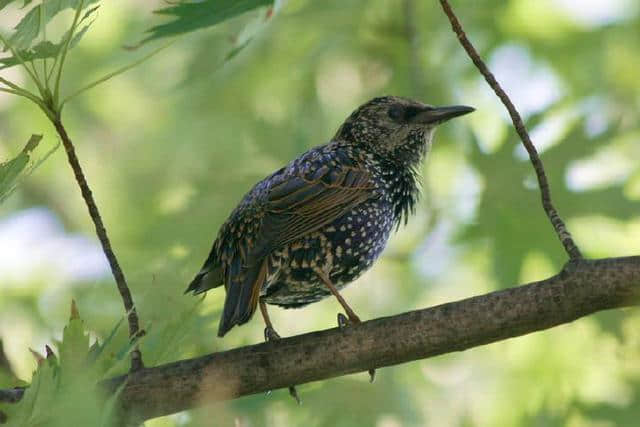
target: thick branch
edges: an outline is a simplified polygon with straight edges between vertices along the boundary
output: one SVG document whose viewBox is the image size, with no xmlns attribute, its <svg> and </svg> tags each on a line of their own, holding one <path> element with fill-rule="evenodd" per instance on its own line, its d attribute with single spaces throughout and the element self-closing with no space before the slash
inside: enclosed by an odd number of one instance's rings
<svg viewBox="0 0 640 427">
<path fill-rule="evenodd" d="M 67 133 L 59 117 L 53 123 L 58 133 L 61 138 L 66 151 L 69 163 L 72 169 L 93 222 L 104 253 L 108 261 L 119 292 L 123 301 L 127 315 L 129 327 L 129 335 L 132 340 L 137 339 L 140 333 L 139 326 L 139 322 L 135 306 L 123 272 L 114 253 L 100 214 L 87 181 L 85 177 L 75 151 L 74 146 Z M 143 368 L 143 363 L 139 349 L 136 347 L 132 354 L 132 362 L 131 367 L 132 371 Z"/>
<path fill-rule="evenodd" d="M 634 305 L 640 303 L 640 256 L 633 257 L 596 260 L 576 260 L 569 262 L 559 274 L 546 280 L 430 308 L 369 321 L 342 329 L 336 328 L 292 337 L 141 370 L 126 376 L 103 383 L 111 392 L 126 381 L 121 397 L 122 409 L 143 419 L 166 415 L 207 403 L 285 387 L 398 364 L 474 347 L 556 326 L 598 311 Z"/>
<path fill-rule="evenodd" d="M 540 190 L 543 207 L 557 235 L 571 259 L 581 258 L 581 254 L 566 226 L 552 202 L 549 185 L 543 165 L 526 129 L 519 113 L 510 99 L 481 58 L 472 44 L 467 37 L 459 21 L 450 6 L 447 0 L 440 0 L 441 5 L 451 24 L 452 28 L 461 44 L 473 62 L 509 112 L 514 126 L 528 154 L 536 174 Z"/>
</svg>

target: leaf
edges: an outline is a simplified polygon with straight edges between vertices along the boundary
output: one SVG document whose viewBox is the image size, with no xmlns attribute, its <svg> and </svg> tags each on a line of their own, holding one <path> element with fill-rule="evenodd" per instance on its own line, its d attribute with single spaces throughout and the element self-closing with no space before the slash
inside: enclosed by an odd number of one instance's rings
<svg viewBox="0 0 640 427">
<path fill-rule="evenodd" d="M 33 134 L 19 155 L 7 162 L 0 164 L 0 203 L 10 195 L 15 190 L 15 182 L 30 160 L 30 153 L 38 145 L 42 138 L 42 135 L 37 135 Z"/>
<path fill-rule="evenodd" d="M 43 29 L 50 21 L 54 17 L 59 13 L 70 8 L 76 10 L 80 7 L 86 7 L 100 0 L 46 0 L 41 4 L 36 6 L 29 11 L 18 24 L 15 28 L 15 33 L 10 37 L 10 42 L 14 49 L 20 51 L 28 49 L 31 45 L 34 39 L 41 33 Z M 87 17 L 86 13 L 83 20 Z M 5 52 L 8 46 L 5 46 Z"/>
<path fill-rule="evenodd" d="M 493 270 L 501 288 L 518 282 L 525 256 L 532 252 L 544 253 L 555 268 L 559 269 L 567 258 L 541 206 L 538 188 L 529 161 L 515 158 L 513 145 L 505 143 L 494 153 L 488 156 L 475 145 L 470 159 L 488 184 L 482 195 L 474 224 L 467 225 L 457 238 L 469 240 L 491 242 Z M 580 118 L 571 125 L 562 140 L 541 154 L 557 208 L 566 220 L 586 215 L 600 215 L 627 220 L 637 215 L 637 206 L 625 198 L 620 184 L 601 189 L 591 189 L 578 194 L 563 185 L 570 162 L 588 156 L 620 132 L 616 125 L 595 138 L 585 134 L 584 119 Z M 534 183 L 532 188 L 527 188 L 525 181 Z"/>
<path fill-rule="evenodd" d="M 1 10 L 9 4 L 16 0 L 0 0 L 0 10 Z M 23 8 L 25 7 L 33 1 L 31 0 L 24 0 L 22 7 Z"/>
<path fill-rule="evenodd" d="M 120 319 L 107 337 L 101 345 L 97 341 L 91 346 L 88 358 L 90 363 L 95 363 L 101 355 L 105 349 L 110 345 L 123 322 L 125 318 L 121 317 Z"/>
<path fill-rule="evenodd" d="M 26 390 L 22 399 L 17 403 L 3 407 L 8 419 L 8 426 L 42 426 L 55 427 L 99 425 L 108 426 L 113 424 L 113 417 L 117 407 L 114 395 L 108 399 L 101 395 L 96 385 L 104 376 L 107 369 L 113 368 L 112 365 L 102 366 L 94 360 L 90 360 L 89 338 L 76 306 L 72 304 L 71 317 L 63 332 L 62 342 L 57 343 L 59 358 L 47 347 L 47 357 L 39 363 L 31 384 Z M 113 346 L 109 337 L 101 347 Z M 109 359 L 112 364 L 119 364 L 118 360 Z M 111 353 L 113 349 L 109 348 L 106 352 Z M 112 333 L 118 329 L 119 323 Z M 91 349 L 97 348 L 95 343 Z"/>
<path fill-rule="evenodd" d="M 60 369 L 65 373 L 65 377 L 72 377 L 86 375 L 87 358 L 89 349 L 89 336 L 84 333 L 84 328 L 83 321 L 78 317 L 70 319 L 68 325 L 64 328 L 62 341 L 59 346 L 60 364 Z"/>
<path fill-rule="evenodd" d="M 48 362 L 39 364 L 37 369 L 33 375 L 31 385 L 26 389 L 22 398 L 19 402 L 11 405 L 7 405 L 3 410 L 6 414 L 9 421 L 6 427 L 15 426 L 21 426 L 38 425 L 46 421 L 48 417 L 48 412 L 55 398 L 58 385 L 58 369 L 56 357 L 52 357 L 46 361 Z"/>
<path fill-rule="evenodd" d="M 58 43 L 53 43 L 47 40 L 44 40 L 32 47 L 18 52 L 21 59 L 25 61 L 32 61 L 36 59 L 52 58 L 57 56 L 64 46 L 66 40 L 69 36 L 69 29 L 62 37 Z M 93 20 L 77 31 L 69 43 L 69 49 L 75 47 L 87 31 L 94 21 Z M 21 60 L 14 56 L 0 58 L 0 70 L 21 64 Z M 96 11 L 99 5 L 87 11 L 78 24 L 79 25 Z"/>
<path fill-rule="evenodd" d="M 0 11 L 10 3 L 14 1 L 15 0 L 0 0 Z"/>
<path fill-rule="evenodd" d="M 152 34 L 142 41 L 141 44 L 152 40 L 179 35 L 216 25 L 224 21 L 247 12 L 254 9 L 265 6 L 273 6 L 275 0 L 205 0 L 205 1 L 194 3 L 183 3 L 155 11 L 155 13 L 162 15 L 168 15 L 176 18 L 172 21 L 154 27 L 147 31 Z"/>
</svg>

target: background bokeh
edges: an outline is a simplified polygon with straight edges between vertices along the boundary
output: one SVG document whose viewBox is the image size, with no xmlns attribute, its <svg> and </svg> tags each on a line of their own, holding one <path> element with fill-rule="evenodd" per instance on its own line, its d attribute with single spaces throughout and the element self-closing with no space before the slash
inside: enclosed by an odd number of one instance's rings
<svg viewBox="0 0 640 427">
<path fill-rule="evenodd" d="M 262 321 L 258 318 L 220 339 L 214 336 L 224 292 L 212 292 L 203 300 L 181 294 L 201 265 L 221 223 L 252 184 L 312 146 L 328 141 L 345 117 L 361 103 L 376 95 L 397 94 L 436 104 L 468 104 L 478 111 L 439 128 L 432 154 L 422 167 L 423 196 L 413 220 L 393 236 L 381 260 L 343 294 L 363 319 L 394 314 L 548 277 L 559 269 L 566 258 L 541 208 L 532 169 L 501 105 L 461 49 L 437 3 L 412 0 L 330 1 L 290 0 L 279 3 L 275 17 L 266 21 L 264 8 L 212 29 L 185 36 L 144 64 L 81 96 L 65 107 L 64 120 L 74 142 L 133 293 L 147 335 L 141 345 L 147 366 L 262 341 Z M 556 204 L 586 256 L 603 257 L 640 254 L 640 5 L 632 0 L 482 0 L 453 3 L 466 31 L 523 114 L 546 167 Z M 298 407 L 285 390 L 239 399 L 147 422 L 147 426 L 251 425 L 370 426 L 632 426 L 640 419 L 640 314 L 634 309 L 602 313 L 547 331 L 463 352 L 380 370 L 373 386 L 365 373 L 297 387 L 304 404 Z M 94 338 L 103 339 L 122 316 L 122 306 L 62 148 L 58 150 L 19 186 L 19 190 L 0 206 L 0 334 L 9 360 L 21 378 L 28 380 L 36 364 L 28 348 L 38 349 L 60 337 L 72 297 Z M 70 54 L 63 88 L 73 89 L 143 55 L 121 48 L 141 40 L 145 29 L 162 20 L 150 13 L 164 2 L 105 1 L 89 33 Z M 41 156 L 58 143 L 53 128 L 32 104 L 0 92 L 0 160 L 16 155 L 32 132 L 46 135 L 35 153 Z M 333 327 L 339 304 L 329 299 L 300 310 L 271 309 L 274 324 L 282 336 Z M 0 27 L 7 31 L 21 15 L 14 8 L 0 14 Z M 248 47 L 226 62 L 225 57 L 242 37 L 254 37 Z M 21 69 L 12 67 L 5 75 L 26 83 Z M 126 341 L 125 327 L 118 339 Z"/>
</svg>

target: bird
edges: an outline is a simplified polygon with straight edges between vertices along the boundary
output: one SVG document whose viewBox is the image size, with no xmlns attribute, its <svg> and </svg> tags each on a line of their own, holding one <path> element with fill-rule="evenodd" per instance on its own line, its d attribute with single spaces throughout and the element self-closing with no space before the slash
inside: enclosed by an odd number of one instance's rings
<svg viewBox="0 0 640 427">
<path fill-rule="evenodd" d="M 360 319 L 340 294 L 341 290 L 371 267 L 381 254 L 393 230 L 405 224 L 415 209 L 419 196 L 419 179 L 418 168 L 430 149 L 435 128 L 450 119 L 470 113 L 474 108 L 462 105 L 437 107 L 407 98 L 396 96 L 380 96 L 363 103 L 346 119 L 328 143 L 312 148 L 259 182 L 245 195 L 220 228 L 206 261 L 184 292 L 196 295 L 224 285 L 226 295 L 217 335 L 222 338 L 232 327 L 248 323 L 259 306 L 265 325 L 265 341 L 279 338 L 267 312 L 267 304 L 288 308 L 299 308 L 334 295 L 348 316 L 338 315 L 339 326 L 360 323 Z"/>
</svg>

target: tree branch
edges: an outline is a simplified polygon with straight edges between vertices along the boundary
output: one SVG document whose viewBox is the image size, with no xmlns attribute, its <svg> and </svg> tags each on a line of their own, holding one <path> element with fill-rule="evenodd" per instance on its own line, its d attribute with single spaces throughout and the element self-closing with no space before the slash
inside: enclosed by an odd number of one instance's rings
<svg viewBox="0 0 640 427">
<path fill-rule="evenodd" d="M 112 248 L 100 214 L 87 181 L 85 177 L 75 152 L 74 146 L 58 116 L 53 122 L 58 133 L 61 138 L 66 151 L 69 163 L 72 169 L 93 222 L 104 253 L 108 261 L 127 314 L 129 329 L 129 335 L 131 340 L 135 340 L 143 333 L 139 328 L 139 322 L 135 306 L 123 272 Z M 131 355 L 131 370 L 134 371 L 142 368 L 143 364 L 141 354 L 137 345 Z"/>
<path fill-rule="evenodd" d="M 209 403 L 287 387 L 292 384 L 301 384 L 403 363 L 467 349 L 553 327 L 602 310 L 632 306 L 640 303 L 640 256 L 593 260 L 581 259 L 569 261 L 560 273 L 545 280 L 429 308 L 364 322 L 360 324 L 310 333 L 143 369 L 102 382 L 100 386 L 110 394 L 122 387 L 119 404 L 122 413 L 135 420 L 143 420 L 166 415 Z M 0 390 L 0 396 L 21 396 L 22 391 Z"/>
<path fill-rule="evenodd" d="M 139 419 L 147 419 L 177 412 L 208 403 L 324 379 L 355 373 L 467 349 L 553 327 L 598 311 L 634 305 L 640 303 L 640 256 L 595 260 L 571 260 L 559 274 L 545 280 L 430 308 L 368 321 L 358 325 L 315 332 L 145 369 L 104 382 L 103 386 L 112 391 L 125 384 L 120 399 L 121 409 Z"/>
<path fill-rule="evenodd" d="M 514 126 L 528 154 L 536 174 L 540 190 L 543 207 L 555 231 L 570 259 L 578 259 L 582 257 L 581 253 L 566 226 L 552 202 L 548 180 L 543 165 L 526 129 L 519 113 L 510 99 L 481 58 L 472 44 L 467 37 L 460 23 L 447 0 L 440 0 L 441 5 L 451 24 L 453 30 L 456 34 L 460 43 L 485 79 L 505 106 L 511 117 Z"/>
</svg>

